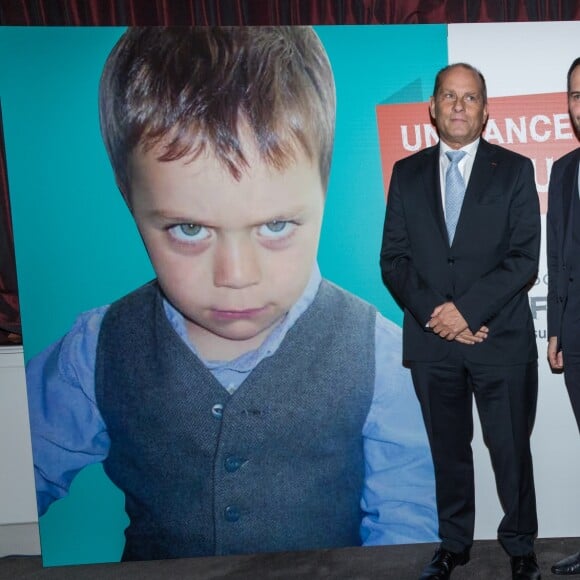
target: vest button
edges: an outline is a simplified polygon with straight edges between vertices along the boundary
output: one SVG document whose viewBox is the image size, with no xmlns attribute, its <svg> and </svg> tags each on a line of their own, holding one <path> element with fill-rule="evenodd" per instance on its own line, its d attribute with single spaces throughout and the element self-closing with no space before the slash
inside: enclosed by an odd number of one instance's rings
<svg viewBox="0 0 580 580">
<path fill-rule="evenodd" d="M 235 506 L 230 505 L 225 508 L 224 512 L 225 520 L 229 522 L 234 522 L 238 521 L 240 517 L 240 513 L 239 509 Z"/>
<path fill-rule="evenodd" d="M 224 407 L 223 405 L 218 403 L 212 406 L 211 412 L 214 418 L 221 419 L 223 415 L 223 411 Z"/>
<path fill-rule="evenodd" d="M 236 471 L 243 465 L 243 460 L 237 457 L 233 456 L 228 456 L 224 462 L 226 471 L 231 473 Z"/>
</svg>

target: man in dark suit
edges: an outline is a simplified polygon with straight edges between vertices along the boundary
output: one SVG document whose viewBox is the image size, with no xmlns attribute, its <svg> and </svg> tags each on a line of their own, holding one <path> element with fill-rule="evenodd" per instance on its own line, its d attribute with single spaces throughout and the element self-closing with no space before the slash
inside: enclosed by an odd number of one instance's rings
<svg viewBox="0 0 580 580">
<path fill-rule="evenodd" d="M 576 420 L 580 429 L 580 225 L 579 174 L 580 148 L 577 148 L 554 163 L 550 176 L 547 224 L 548 302 L 548 360 L 553 370 L 564 371 L 565 381 Z M 574 60 L 567 74 L 567 87 L 569 112 L 577 135 L 580 139 L 580 57 Z M 552 566 L 552 573 L 564 575 L 580 574 L 580 551 Z"/>
<path fill-rule="evenodd" d="M 440 143 L 395 163 L 391 180 L 381 253 L 382 278 L 404 308 L 404 360 L 411 368 L 415 389 L 422 408 L 434 461 L 441 544 L 420 579 L 448 579 L 454 567 L 468 562 L 474 529 L 474 481 L 471 443 L 473 432 L 472 399 L 475 395 L 485 443 L 489 449 L 504 516 L 498 528 L 498 539 L 510 557 L 513 579 L 540 579 L 534 548 L 537 524 L 533 474 L 529 440 L 535 416 L 537 393 L 537 348 L 527 292 L 537 273 L 540 239 L 539 204 L 531 160 L 482 140 L 481 133 L 488 116 L 485 80 L 479 71 L 463 63 L 443 68 L 437 75 L 429 110 L 439 133 Z"/>
</svg>

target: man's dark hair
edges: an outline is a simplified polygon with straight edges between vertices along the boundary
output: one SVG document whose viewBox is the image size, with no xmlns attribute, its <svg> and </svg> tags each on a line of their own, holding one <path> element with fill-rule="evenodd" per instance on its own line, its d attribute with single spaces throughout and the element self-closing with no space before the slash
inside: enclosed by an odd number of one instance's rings
<svg viewBox="0 0 580 580">
<path fill-rule="evenodd" d="M 580 66 L 580 56 L 573 61 L 573 62 L 568 71 L 567 76 L 567 92 L 570 93 L 571 89 L 571 78 L 574 71 L 576 67 Z"/>
</svg>

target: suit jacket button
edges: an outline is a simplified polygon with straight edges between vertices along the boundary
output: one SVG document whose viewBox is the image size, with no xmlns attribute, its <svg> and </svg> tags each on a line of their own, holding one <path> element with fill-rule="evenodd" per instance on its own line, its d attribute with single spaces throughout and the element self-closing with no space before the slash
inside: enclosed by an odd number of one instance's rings
<svg viewBox="0 0 580 580">
<path fill-rule="evenodd" d="M 446 299 L 448 300 L 452 300 L 453 298 L 454 297 L 450 294 L 446 294 Z"/>
<path fill-rule="evenodd" d="M 452 258 L 449 258 L 447 261 L 449 265 L 453 265 L 455 262 L 456 261 Z"/>
</svg>

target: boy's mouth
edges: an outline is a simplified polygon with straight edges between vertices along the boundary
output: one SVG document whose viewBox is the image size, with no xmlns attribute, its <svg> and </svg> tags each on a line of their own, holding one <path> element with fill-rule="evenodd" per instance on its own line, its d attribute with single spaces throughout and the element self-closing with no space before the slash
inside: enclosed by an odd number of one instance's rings
<svg viewBox="0 0 580 580">
<path fill-rule="evenodd" d="M 239 310 L 229 310 L 213 309 L 212 312 L 214 317 L 221 320 L 236 320 L 251 319 L 256 317 L 260 315 L 265 311 L 265 306 L 260 308 L 247 309 Z"/>
</svg>

